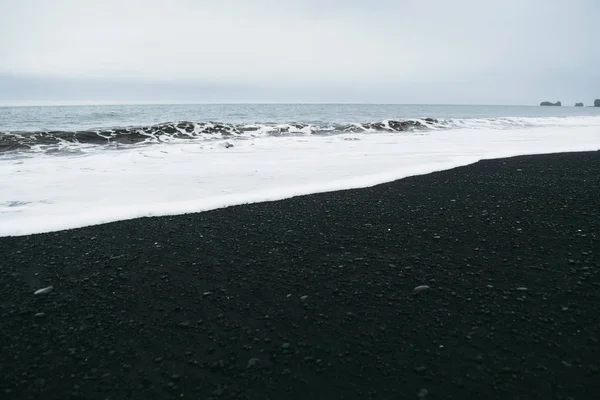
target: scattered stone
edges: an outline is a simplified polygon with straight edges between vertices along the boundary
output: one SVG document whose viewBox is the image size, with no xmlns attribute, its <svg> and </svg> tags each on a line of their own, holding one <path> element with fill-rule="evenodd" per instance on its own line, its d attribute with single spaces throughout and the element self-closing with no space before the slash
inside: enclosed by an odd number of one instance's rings
<svg viewBox="0 0 600 400">
<path fill-rule="evenodd" d="M 428 390 L 424 388 L 423 388 L 419 391 L 418 396 L 421 399 L 425 398 L 428 394 Z"/>
<path fill-rule="evenodd" d="M 426 372 L 428 368 L 427 367 L 422 365 L 415 368 L 414 371 L 417 373 L 422 374 Z"/>
<path fill-rule="evenodd" d="M 37 313 L 33 316 L 38 317 L 44 317 L 46 314 L 44 312 L 40 312 L 38 313 Z"/>
<path fill-rule="evenodd" d="M 209 292 L 204 292 L 202 296 L 205 297 L 212 295 L 212 292 L 208 291 Z"/>
<path fill-rule="evenodd" d="M 421 293 L 422 292 L 426 291 L 430 289 L 430 287 L 426 285 L 422 285 L 415 287 L 413 290 L 413 294 Z"/>
<path fill-rule="evenodd" d="M 290 348 L 291 344 L 290 346 L 290 343 L 286 343 L 288 342 L 284 343 L 283 343 L 282 347 L 283 349 L 287 349 Z"/>
<path fill-rule="evenodd" d="M 519 287 L 515 290 L 520 291 L 527 291 L 529 290 L 525 287 Z"/>
<path fill-rule="evenodd" d="M 304 295 L 300 297 L 300 300 L 303 301 L 307 299 L 309 297 L 306 295 Z"/>
<path fill-rule="evenodd" d="M 257 367 L 260 366 L 260 359 L 256 358 L 252 358 L 248 361 L 247 366 L 247 368 Z"/>
<path fill-rule="evenodd" d="M 34 292 L 34 295 L 42 295 L 47 294 L 53 291 L 53 286 L 49 286 L 38 290 Z"/>
<path fill-rule="evenodd" d="M 225 363 L 221 358 L 219 361 L 215 362 L 213 362 L 210 366 L 211 369 L 214 370 L 224 369 L 225 367 Z"/>
</svg>

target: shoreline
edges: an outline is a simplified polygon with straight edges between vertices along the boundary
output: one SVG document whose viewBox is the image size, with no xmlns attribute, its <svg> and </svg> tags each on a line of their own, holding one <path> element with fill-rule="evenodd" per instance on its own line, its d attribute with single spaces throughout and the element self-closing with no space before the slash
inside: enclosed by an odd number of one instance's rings
<svg viewBox="0 0 600 400">
<path fill-rule="evenodd" d="M 600 151 L 494 159 L 370 187 L 298 196 L 278 201 L 241 205 L 193 214 L 133 219 L 44 234 L 0 238 L 1 329 L 0 388 L 4 398 L 307 398 L 547 398 L 593 399 L 600 390 L 600 234 Z M 36 290 L 52 285 L 54 291 L 34 296 Z M 430 288 L 415 295 L 414 288 L 423 284 Z"/>
<path fill-rule="evenodd" d="M 0 208 L 0 237 L 57 231 L 143 217 L 179 215 L 256 202 L 281 200 L 297 196 L 370 187 L 404 178 L 467 165 L 482 160 L 527 155 L 598 150 L 597 129 L 593 127 L 573 128 L 566 134 L 563 128 L 539 128 L 530 129 L 496 130 L 460 130 L 448 135 L 441 132 L 429 135 L 355 135 L 358 141 L 345 139 L 340 136 L 318 137 L 305 141 L 292 137 L 241 142 L 230 148 L 221 147 L 219 140 L 207 148 L 197 144 L 161 144 L 115 152 L 102 152 L 66 159 L 43 157 L 4 163 L 0 169 L 0 181 L 4 182 L 4 201 Z"/>
</svg>

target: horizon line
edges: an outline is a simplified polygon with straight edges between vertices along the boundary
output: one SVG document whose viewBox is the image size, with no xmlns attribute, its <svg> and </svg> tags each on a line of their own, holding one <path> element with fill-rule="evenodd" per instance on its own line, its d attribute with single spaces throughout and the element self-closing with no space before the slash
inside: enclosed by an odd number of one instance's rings
<svg viewBox="0 0 600 400">
<path fill-rule="evenodd" d="M 105 101 L 21 101 L 0 101 L 0 107 L 66 107 L 89 106 L 131 106 L 154 105 L 172 106 L 183 105 L 362 105 L 401 106 L 502 106 L 525 107 L 539 107 L 539 104 L 492 104 L 444 103 L 419 103 L 371 102 L 278 102 L 261 101 L 253 102 L 218 101 L 212 102 L 174 101 L 146 101 L 114 101 L 109 100 Z M 573 106 L 563 106 L 564 107 L 575 107 Z"/>
</svg>

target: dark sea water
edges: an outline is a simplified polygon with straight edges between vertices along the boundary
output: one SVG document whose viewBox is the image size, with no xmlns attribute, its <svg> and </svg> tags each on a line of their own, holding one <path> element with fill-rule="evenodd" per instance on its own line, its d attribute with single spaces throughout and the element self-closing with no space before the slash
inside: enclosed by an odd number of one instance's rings
<svg viewBox="0 0 600 400">
<path fill-rule="evenodd" d="M 509 117 L 516 118 L 561 118 L 591 116 L 600 116 L 600 108 L 584 107 L 495 106 L 443 105 L 368 105 L 346 104 L 187 104 L 185 105 L 131 105 L 0 107 L 0 132 L 57 130 L 63 131 L 140 126 L 147 126 L 161 123 L 182 121 L 201 122 L 217 122 L 229 124 L 241 124 L 296 123 L 319 124 L 371 123 L 390 119 L 397 120 L 424 118 L 447 119 L 493 119 Z"/>
<path fill-rule="evenodd" d="M 566 107 L 432 105 L 368 105 L 346 104 L 264 104 L 188 105 L 121 105 L 75 106 L 0 107 L 0 153 L 19 151 L 55 152 L 59 149 L 72 150 L 73 145 L 127 145 L 162 143 L 183 140 L 246 139 L 268 136 L 274 137 L 296 135 L 326 135 L 350 133 L 375 133 L 460 129 L 494 129 L 501 130 L 521 128 L 600 125 L 600 108 Z"/>
</svg>

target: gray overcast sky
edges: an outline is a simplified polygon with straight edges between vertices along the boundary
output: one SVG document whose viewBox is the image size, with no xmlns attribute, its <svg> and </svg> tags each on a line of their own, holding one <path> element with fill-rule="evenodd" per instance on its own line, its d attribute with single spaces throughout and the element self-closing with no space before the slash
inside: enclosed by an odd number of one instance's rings
<svg viewBox="0 0 600 400">
<path fill-rule="evenodd" d="M 361 102 L 496 104 L 536 104 L 543 100 L 583 101 L 587 104 L 600 97 L 600 44 L 597 28 L 600 17 L 600 1 L 592 0 L 173 0 L 0 0 L 0 103 L 85 102 Z"/>
</svg>

